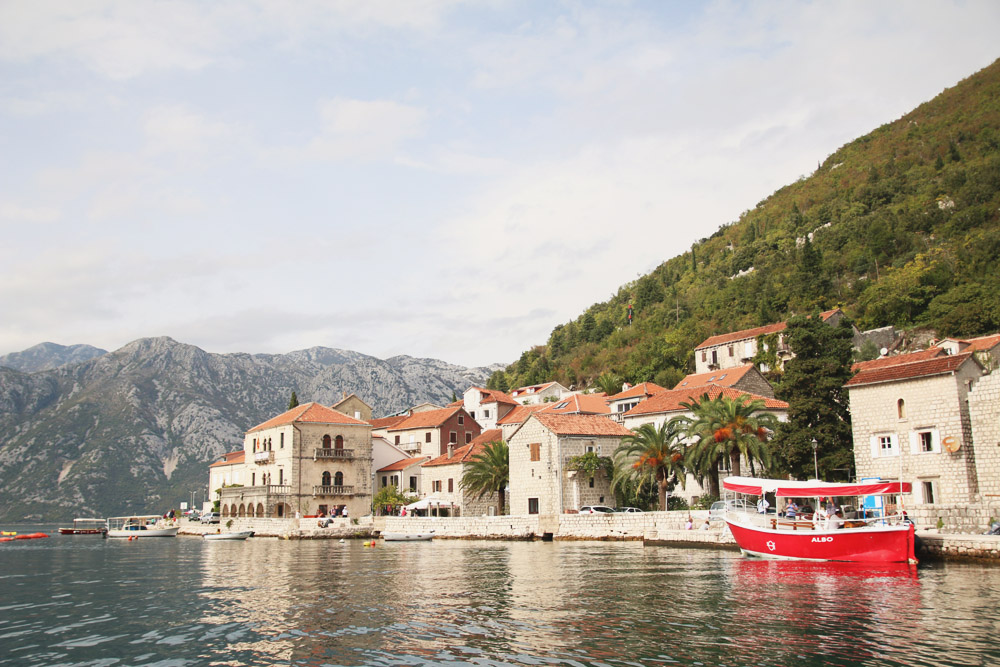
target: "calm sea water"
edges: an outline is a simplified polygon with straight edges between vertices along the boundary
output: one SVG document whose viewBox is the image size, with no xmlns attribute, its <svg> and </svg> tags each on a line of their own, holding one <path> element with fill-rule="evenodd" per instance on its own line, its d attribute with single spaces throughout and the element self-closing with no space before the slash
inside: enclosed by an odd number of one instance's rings
<svg viewBox="0 0 1000 667">
<path fill-rule="evenodd" d="M 363 546 L 363 542 L 251 540 L 244 542 L 209 542 L 186 537 L 129 541 L 55 535 L 49 539 L 0 544 L 0 665 L 386 665 L 981 665 L 1000 664 L 1000 568 L 970 564 L 882 567 L 749 561 L 732 552 L 644 547 L 638 543 L 440 541 Z"/>
</svg>

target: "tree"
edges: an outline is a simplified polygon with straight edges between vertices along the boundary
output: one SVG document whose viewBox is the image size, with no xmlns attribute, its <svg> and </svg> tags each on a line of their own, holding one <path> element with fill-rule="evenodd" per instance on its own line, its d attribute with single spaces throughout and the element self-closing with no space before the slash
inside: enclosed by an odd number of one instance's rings
<svg viewBox="0 0 1000 667">
<path fill-rule="evenodd" d="M 603 373 L 594 381 L 598 388 L 608 396 L 612 396 L 621 392 L 623 382 L 620 376 L 606 372 Z"/>
<path fill-rule="evenodd" d="M 775 438 L 776 458 L 781 470 L 800 479 L 814 476 L 812 441 L 818 442 L 817 454 L 820 478 L 830 477 L 835 470 L 849 468 L 853 460 L 852 434 L 848 408 L 848 395 L 843 386 L 851 377 L 853 327 L 845 318 L 835 328 L 823 322 L 817 314 L 810 317 L 798 316 L 788 320 L 785 336 L 795 357 L 786 364 L 782 381 L 777 390 L 777 397 L 789 403 L 788 421 L 779 425 Z"/>
<path fill-rule="evenodd" d="M 622 443 L 616 451 L 616 458 L 623 462 L 630 462 L 631 474 L 626 466 L 618 466 L 618 474 L 613 480 L 612 488 L 621 487 L 624 480 L 630 480 L 641 488 L 641 478 L 654 479 L 658 494 L 659 509 L 665 512 L 667 508 L 667 492 L 672 481 L 679 481 L 684 485 L 686 472 L 684 464 L 685 454 L 685 447 L 680 440 L 681 433 L 676 424 L 668 421 L 658 426 L 650 423 L 644 424 L 634 429 L 632 435 L 623 437 Z"/>
<path fill-rule="evenodd" d="M 505 392 L 509 391 L 509 386 L 506 374 L 503 370 L 497 370 L 492 373 L 487 383 L 487 389 L 495 390 Z"/>
<path fill-rule="evenodd" d="M 486 495 L 497 494 L 498 500 L 498 515 L 503 515 L 506 499 L 506 489 L 509 483 L 509 449 L 506 441 L 495 441 L 486 444 L 481 452 L 471 458 L 463 473 L 460 483 L 462 489 L 472 494 L 478 499 Z"/>
<path fill-rule="evenodd" d="M 291 394 L 290 400 L 288 406 L 288 411 L 298 406 L 299 402 L 295 390 Z"/>
<path fill-rule="evenodd" d="M 373 498 L 373 507 L 376 514 L 382 512 L 387 508 L 397 508 L 415 502 L 418 498 L 409 496 L 400 492 L 396 486 L 388 485 L 379 490 Z"/>
<path fill-rule="evenodd" d="M 455 390 L 453 390 L 451 398 L 451 403 L 453 403 L 457 402 L 458 399 Z"/>
<path fill-rule="evenodd" d="M 696 439 L 688 450 L 687 465 L 697 471 L 710 477 L 710 494 L 719 497 L 719 488 L 718 464 L 728 457 L 733 475 L 739 476 L 741 472 L 741 458 L 746 458 L 753 470 L 757 462 L 766 468 L 771 465 L 771 453 L 767 441 L 778 425 L 777 419 L 773 414 L 764 412 L 765 402 L 761 399 L 752 399 L 747 395 L 731 398 L 720 392 L 715 398 L 710 398 L 707 393 L 695 401 L 680 404 L 693 415 L 677 417 L 670 421 L 687 437 Z"/>
</svg>

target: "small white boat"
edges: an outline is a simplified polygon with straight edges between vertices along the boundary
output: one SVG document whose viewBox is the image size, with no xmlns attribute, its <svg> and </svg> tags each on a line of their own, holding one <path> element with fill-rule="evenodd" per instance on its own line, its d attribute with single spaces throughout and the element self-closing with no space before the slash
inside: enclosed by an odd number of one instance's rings
<svg viewBox="0 0 1000 667">
<path fill-rule="evenodd" d="M 381 535 L 384 541 L 428 541 L 433 538 L 435 531 L 432 530 L 424 533 L 412 533 L 390 532 L 385 532 Z"/>
<path fill-rule="evenodd" d="M 172 526 L 157 515 L 134 515 L 122 517 L 112 517 L 107 519 L 107 538 L 126 538 L 133 539 L 143 537 L 175 537 L 179 530 L 175 520 Z"/>
<path fill-rule="evenodd" d="M 202 536 L 206 540 L 245 540 L 254 535 L 254 531 L 233 531 L 235 532 L 217 533 L 207 533 Z"/>
</svg>

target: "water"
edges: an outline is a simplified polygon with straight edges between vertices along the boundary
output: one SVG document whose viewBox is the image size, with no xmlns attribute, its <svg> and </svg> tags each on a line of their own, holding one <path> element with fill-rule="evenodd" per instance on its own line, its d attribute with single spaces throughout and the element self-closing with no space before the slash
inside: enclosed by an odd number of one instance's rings
<svg viewBox="0 0 1000 667">
<path fill-rule="evenodd" d="M 185 537 L 129 541 L 57 536 L 48 539 L 0 544 L 0 665 L 309 665 L 734 665 L 1000 665 L 996 636 L 1000 620 L 1000 568 L 972 563 L 882 567 L 749 561 L 732 552 L 644 547 L 639 543 L 445 541 L 379 544 L 371 549 L 359 542 L 252 540 L 245 542 L 211 542 Z"/>
</svg>

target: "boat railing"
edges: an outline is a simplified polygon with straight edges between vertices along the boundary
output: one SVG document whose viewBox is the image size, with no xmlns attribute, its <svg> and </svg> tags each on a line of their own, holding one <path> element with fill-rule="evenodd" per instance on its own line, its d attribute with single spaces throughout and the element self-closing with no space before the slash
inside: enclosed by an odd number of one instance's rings
<svg viewBox="0 0 1000 667">
<path fill-rule="evenodd" d="M 843 529 L 858 529 L 876 526 L 898 525 L 909 522 L 909 518 L 901 514 L 889 514 L 882 516 L 861 517 L 841 519 L 840 525 L 832 524 L 825 514 L 809 514 L 793 517 L 783 517 L 771 515 L 760 515 L 758 521 L 763 520 L 771 529 L 782 530 L 820 530 Z"/>
</svg>

